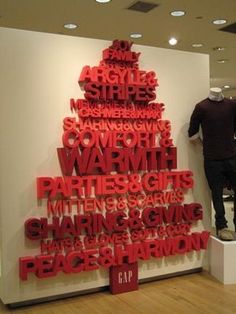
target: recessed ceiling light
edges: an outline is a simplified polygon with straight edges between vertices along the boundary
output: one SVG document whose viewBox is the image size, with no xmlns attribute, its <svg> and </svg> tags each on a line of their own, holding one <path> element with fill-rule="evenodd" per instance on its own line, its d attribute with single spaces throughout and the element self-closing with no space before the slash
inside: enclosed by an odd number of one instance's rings
<svg viewBox="0 0 236 314">
<path fill-rule="evenodd" d="M 107 3 L 111 1 L 112 0 L 95 0 L 96 2 L 104 4 L 105 3 Z"/>
<path fill-rule="evenodd" d="M 170 12 L 171 15 L 175 17 L 180 17 L 185 15 L 186 13 L 186 12 L 181 10 L 178 10 Z"/>
<path fill-rule="evenodd" d="M 225 50 L 225 47 L 214 47 L 213 50 L 217 51 L 221 51 Z"/>
<path fill-rule="evenodd" d="M 199 43 L 195 43 L 191 45 L 193 46 L 191 47 L 198 48 L 203 46 L 203 44 Z"/>
<path fill-rule="evenodd" d="M 172 37 L 173 38 L 170 38 L 168 42 L 169 42 L 169 44 L 173 46 L 177 44 L 177 42 L 178 42 L 176 38 Z"/>
<path fill-rule="evenodd" d="M 134 33 L 130 34 L 130 37 L 136 39 L 143 37 L 142 36 L 142 34 L 140 33 Z"/>
<path fill-rule="evenodd" d="M 75 29 L 79 26 L 77 24 L 73 23 L 66 23 L 65 25 L 64 23 L 64 28 L 69 29 Z"/>
<path fill-rule="evenodd" d="M 232 86 L 228 85 L 224 85 L 223 87 L 224 89 L 228 89 Z"/>
<path fill-rule="evenodd" d="M 221 59 L 216 61 L 219 63 L 224 63 L 228 61 L 227 59 Z"/>
<path fill-rule="evenodd" d="M 215 19 L 217 20 L 213 20 L 212 23 L 216 25 L 221 25 L 226 23 L 227 21 L 224 19 Z"/>
</svg>

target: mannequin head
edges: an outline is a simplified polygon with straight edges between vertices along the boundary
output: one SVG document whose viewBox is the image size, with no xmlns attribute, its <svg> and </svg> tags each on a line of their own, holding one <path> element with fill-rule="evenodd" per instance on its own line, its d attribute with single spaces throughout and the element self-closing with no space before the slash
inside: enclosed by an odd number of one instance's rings
<svg viewBox="0 0 236 314">
<path fill-rule="evenodd" d="M 213 101 L 219 101 L 223 100 L 224 96 L 222 92 L 222 89 L 218 87 L 212 87 L 211 89 L 210 87 L 209 99 Z"/>
</svg>

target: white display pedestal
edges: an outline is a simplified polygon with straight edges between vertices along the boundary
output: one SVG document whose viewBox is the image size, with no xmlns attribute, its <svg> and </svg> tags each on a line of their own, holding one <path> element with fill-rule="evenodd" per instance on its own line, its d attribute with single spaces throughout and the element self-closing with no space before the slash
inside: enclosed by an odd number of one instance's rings
<svg viewBox="0 0 236 314">
<path fill-rule="evenodd" d="M 220 240 L 214 236 L 210 236 L 210 274 L 224 284 L 236 284 L 236 241 L 228 242 Z"/>
</svg>

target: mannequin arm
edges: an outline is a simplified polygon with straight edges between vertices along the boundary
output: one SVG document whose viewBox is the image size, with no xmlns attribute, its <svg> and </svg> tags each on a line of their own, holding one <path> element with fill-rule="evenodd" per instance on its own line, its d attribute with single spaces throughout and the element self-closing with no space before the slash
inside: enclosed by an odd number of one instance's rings
<svg viewBox="0 0 236 314">
<path fill-rule="evenodd" d="M 200 137 L 199 133 L 202 116 L 202 114 L 200 110 L 199 109 L 198 105 L 196 105 L 190 118 L 190 120 L 188 132 L 188 136 L 190 141 L 196 141 L 196 139 L 200 138 Z"/>
<path fill-rule="evenodd" d="M 193 136 L 189 137 L 189 141 L 191 141 L 192 142 L 198 140 L 196 139 L 200 139 L 199 133 L 194 134 Z"/>
</svg>

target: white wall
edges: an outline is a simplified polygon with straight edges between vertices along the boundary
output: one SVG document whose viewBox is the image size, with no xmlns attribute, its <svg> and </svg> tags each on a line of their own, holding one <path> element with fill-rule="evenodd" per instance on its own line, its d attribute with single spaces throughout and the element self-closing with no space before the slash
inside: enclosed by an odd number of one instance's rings
<svg viewBox="0 0 236 314">
<path fill-rule="evenodd" d="M 61 176 L 56 150 L 57 146 L 61 148 L 62 124 L 63 117 L 72 116 L 69 108 L 69 99 L 83 97 L 78 84 L 77 80 L 83 65 L 97 65 L 101 58 L 101 53 L 111 42 L 105 41 L 8 29 L 1 28 L 0 33 L 0 140 L 1 145 L 0 168 L 1 249 L 1 297 L 4 303 L 11 303 L 97 287 L 107 285 L 108 279 L 107 272 L 102 270 L 74 275 L 60 275 L 51 279 L 40 280 L 33 276 L 26 282 L 20 282 L 18 274 L 18 257 L 39 254 L 39 247 L 25 240 L 23 222 L 32 216 L 46 216 L 46 209 L 37 205 L 35 178 L 42 176 Z M 171 120 L 172 126 L 172 136 L 178 151 L 178 169 L 193 169 L 196 183 L 195 187 L 186 197 L 186 202 L 194 200 L 201 203 L 206 209 L 209 205 L 209 197 L 206 191 L 206 184 L 202 171 L 202 160 L 201 147 L 189 145 L 186 134 L 189 118 L 195 104 L 207 96 L 209 88 L 209 61 L 206 55 L 135 45 L 134 50 L 141 53 L 140 62 L 140 69 L 149 70 L 154 70 L 157 74 L 160 86 L 157 90 L 157 100 L 165 103 L 166 107 L 164 118 Z M 199 254 L 193 253 L 188 255 L 159 261 L 155 260 L 140 264 L 140 273 L 139 278 L 143 278 L 181 271 L 202 266 L 204 253 Z M 204 214 L 204 221 L 198 224 L 197 229 L 209 228 L 209 214 L 207 210 Z"/>
</svg>

